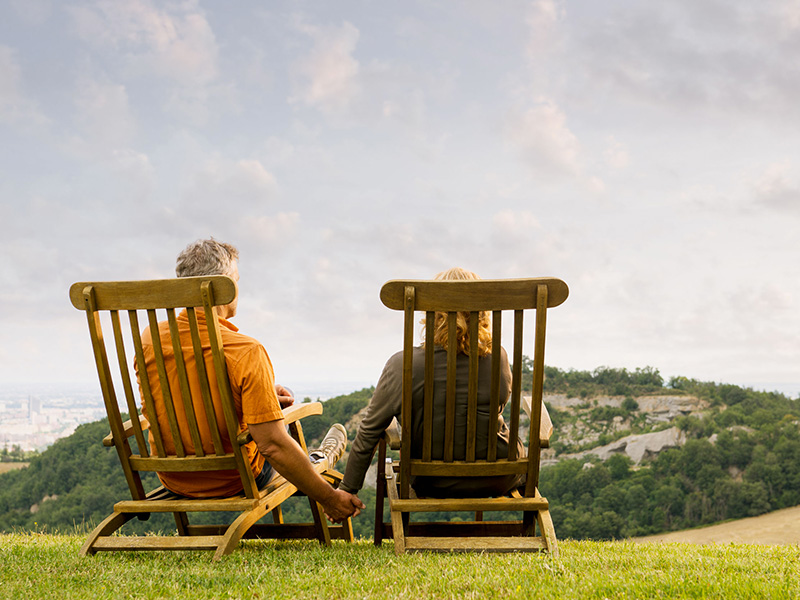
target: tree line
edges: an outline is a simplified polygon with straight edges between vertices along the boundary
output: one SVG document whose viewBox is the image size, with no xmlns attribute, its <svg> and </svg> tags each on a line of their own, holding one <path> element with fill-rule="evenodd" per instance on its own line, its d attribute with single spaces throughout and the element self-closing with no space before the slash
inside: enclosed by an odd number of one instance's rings
<svg viewBox="0 0 800 600">
<path fill-rule="evenodd" d="M 650 461 L 635 467 L 625 455 L 615 455 L 604 463 L 597 459 L 567 460 L 541 470 L 540 489 L 549 502 L 559 538 L 615 539 L 692 527 L 727 519 L 739 518 L 800 504 L 800 401 L 775 393 L 759 392 L 731 385 L 675 377 L 657 389 L 672 394 L 692 394 L 708 400 L 712 408 L 705 418 L 682 417 L 673 422 L 690 438 L 684 447 L 665 451 Z M 0 475 L 0 530 L 74 531 L 76 526 L 90 527 L 109 515 L 115 502 L 130 496 L 114 449 L 102 447 L 101 440 L 109 432 L 106 420 L 83 425 L 37 456 L 32 456 L 29 467 Z M 582 395 L 581 389 L 610 396 L 623 389 L 653 392 L 661 376 L 652 368 L 630 371 L 603 368 L 590 372 L 563 371 L 547 366 L 545 383 L 547 391 Z M 327 400 L 323 415 L 302 420 L 309 447 L 322 437 L 333 422 L 345 423 L 368 403 L 374 389 L 369 388 Z M 355 535 L 368 538 L 373 532 L 374 489 L 366 488 L 359 494 L 369 507 L 354 522 Z M 122 531 L 174 531 L 171 515 L 152 515 L 148 521 L 131 521 Z M 293 498 L 282 506 L 286 521 L 310 521 L 311 515 L 307 498 Z M 194 523 L 229 522 L 233 514 L 190 515 Z M 154 473 L 143 476 L 147 490 L 159 485 Z M 589 418 L 608 418 L 598 412 Z"/>
</svg>

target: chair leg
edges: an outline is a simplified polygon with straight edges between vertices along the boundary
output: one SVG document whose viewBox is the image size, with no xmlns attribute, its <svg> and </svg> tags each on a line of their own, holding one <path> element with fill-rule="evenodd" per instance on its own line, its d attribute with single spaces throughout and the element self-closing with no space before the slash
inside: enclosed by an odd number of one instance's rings
<svg viewBox="0 0 800 600">
<path fill-rule="evenodd" d="M 185 512 L 174 512 L 173 515 L 175 520 L 178 533 L 179 536 L 185 536 L 190 535 L 188 530 L 189 524 L 188 517 Z"/>
<path fill-rule="evenodd" d="M 325 515 L 321 505 L 314 500 L 310 498 L 309 499 L 315 527 L 320 544 L 327 546 L 331 546 L 331 540 L 330 533 Z"/>
<path fill-rule="evenodd" d="M 387 462 L 385 466 L 386 471 L 385 475 L 390 508 L 395 554 L 403 554 L 405 551 L 405 537 L 404 516 L 407 520 L 408 513 L 402 513 L 394 509 L 393 501 L 399 499 L 396 477 L 391 464 Z"/>
<path fill-rule="evenodd" d="M 269 511 L 263 506 L 258 506 L 239 515 L 227 529 L 225 532 L 222 540 L 218 546 L 213 557 L 214 561 L 218 560 L 223 556 L 230 554 L 238 544 L 244 534 L 261 518 Z"/>
<path fill-rule="evenodd" d="M 95 528 L 81 548 L 79 554 L 82 556 L 92 555 L 96 552 L 93 548 L 98 538 L 108 536 L 137 515 L 130 513 L 121 513 L 115 512 L 110 515 Z"/>
<path fill-rule="evenodd" d="M 376 494 L 375 507 L 374 540 L 374 545 L 381 546 L 383 539 L 383 523 L 384 501 L 386 494 L 386 477 L 384 471 L 386 463 L 386 441 L 382 438 L 379 444 L 377 468 L 376 471 Z"/>
<path fill-rule="evenodd" d="M 280 505 L 271 511 L 274 524 L 284 524 L 284 520 L 281 507 Z"/>
<path fill-rule="evenodd" d="M 537 519 L 540 531 L 549 552 L 554 557 L 558 557 L 558 545 L 554 527 L 549 509 L 538 511 Z"/>
</svg>

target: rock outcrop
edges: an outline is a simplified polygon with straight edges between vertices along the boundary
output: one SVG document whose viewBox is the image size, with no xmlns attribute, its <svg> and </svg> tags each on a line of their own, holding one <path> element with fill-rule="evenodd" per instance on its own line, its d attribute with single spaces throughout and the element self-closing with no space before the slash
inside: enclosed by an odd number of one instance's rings
<svg viewBox="0 0 800 600">
<path fill-rule="evenodd" d="M 542 465 L 553 464 L 561 460 L 572 459 L 581 459 L 591 455 L 597 456 L 602 460 L 606 460 L 614 454 L 624 453 L 631 459 L 634 464 L 640 464 L 642 460 L 651 458 L 666 449 L 680 447 L 686 442 L 686 434 L 674 426 L 660 431 L 649 433 L 626 436 L 612 443 L 577 453 L 559 455 L 558 458 L 553 458 L 542 461 Z"/>
</svg>

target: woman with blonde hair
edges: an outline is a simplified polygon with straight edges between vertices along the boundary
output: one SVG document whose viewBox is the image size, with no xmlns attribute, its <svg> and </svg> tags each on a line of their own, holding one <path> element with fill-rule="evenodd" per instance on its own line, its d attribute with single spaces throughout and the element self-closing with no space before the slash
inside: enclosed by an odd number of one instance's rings
<svg viewBox="0 0 800 600">
<path fill-rule="evenodd" d="M 469 352 L 473 342 L 478 344 L 478 410 L 476 458 L 485 460 L 488 450 L 492 339 L 489 312 L 480 312 L 477 341 L 469 338 L 469 313 L 461 312 L 456 317 L 457 355 L 455 435 L 454 459 L 464 459 L 468 395 Z M 356 494 L 361 488 L 376 447 L 383 432 L 395 417 L 400 417 L 402 398 L 402 369 L 403 355 L 402 351 L 390 357 L 385 366 L 351 448 L 344 477 L 339 489 Z M 436 497 L 456 497 L 497 496 L 505 494 L 522 483 L 519 474 L 487 477 L 418 477 L 411 484 L 419 496 Z M 445 313 L 436 313 L 432 342 L 434 346 L 432 459 L 442 459 L 446 397 L 448 331 Z M 421 439 L 424 387 L 424 346 L 430 341 L 425 339 L 419 347 L 414 348 L 413 361 L 412 422 L 415 443 Z M 500 409 L 498 419 L 497 448 L 498 458 L 508 457 L 509 430 L 502 416 L 502 411 L 509 398 L 511 387 L 511 372 L 506 352 L 501 348 Z M 475 273 L 456 267 L 435 275 L 436 280 L 468 280 L 481 279 Z M 412 455 L 420 457 L 422 451 L 421 447 L 412 447 Z M 519 456 L 524 456 L 525 450 L 520 441 L 518 447 Z"/>
</svg>

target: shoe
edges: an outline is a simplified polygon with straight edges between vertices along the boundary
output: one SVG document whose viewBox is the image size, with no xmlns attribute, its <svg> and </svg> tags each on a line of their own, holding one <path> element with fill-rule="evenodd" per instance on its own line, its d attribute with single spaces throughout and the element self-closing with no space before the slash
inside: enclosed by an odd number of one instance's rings
<svg viewBox="0 0 800 600">
<path fill-rule="evenodd" d="M 336 422 L 327 433 L 320 444 L 318 449 L 309 454 L 313 462 L 318 462 L 324 458 L 328 458 L 329 468 L 333 468 L 342 456 L 345 450 L 347 442 L 347 433 L 345 427 Z"/>
</svg>

